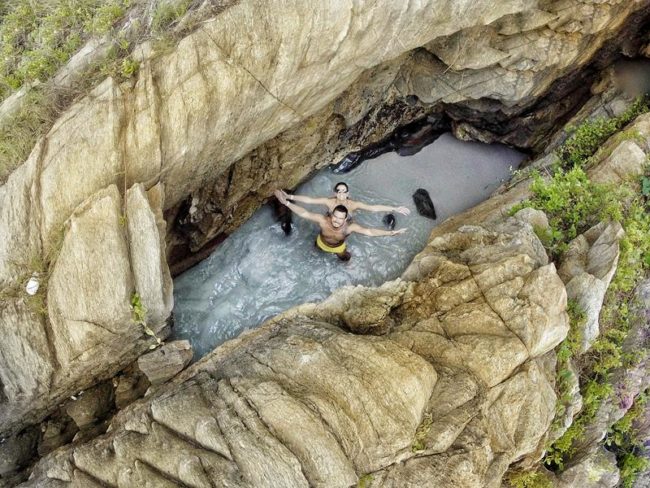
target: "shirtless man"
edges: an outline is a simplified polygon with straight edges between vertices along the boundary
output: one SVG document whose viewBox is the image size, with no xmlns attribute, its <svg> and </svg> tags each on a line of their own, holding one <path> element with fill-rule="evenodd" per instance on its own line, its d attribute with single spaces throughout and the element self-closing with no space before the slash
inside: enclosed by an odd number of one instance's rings
<svg viewBox="0 0 650 488">
<path fill-rule="evenodd" d="M 348 209 L 342 205 L 336 205 L 328 215 L 321 215 L 310 212 L 303 208 L 288 201 L 284 192 L 276 189 L 275 194 L 276 198 L 298 216 L 317 223 L 320 228 L 320 233 L 317 237 L 316 242 L 316 246 L 320 249 L 325 252 L 336 254 L 341 260 L 346 261 L 350 260 L 351 255 L 346 249 L 345 239 L 353 232 L 369 236 L 392 236 L 404 233 L 407 229 L 391 230 L 392 231 L 370 228 L 366 228 L 354 223 L 348 223 Z"/>
<path fill-rule="evenodd" d="M 292 195 L 282 192 L 286 199 L 290 201 L 295 201 L 310 204 L 321 204 L 327 206 L 330 213 L 338 205 L 342 205 L 346 207 L 351 216 L 357 210 L 363 210 L 376 212 L 380 212 L 384 211 L 388 212 L 395 211 L 405 215 L 410 215 L 410 209 L 404 206 L 396 207 L 385 205 L 371 205 L 349 199 L 349 189 L 346 183 L 340 182 L 333 187 L 336 194 L 334 197 L 311 197 L 299 195 Z"/>
</svg>

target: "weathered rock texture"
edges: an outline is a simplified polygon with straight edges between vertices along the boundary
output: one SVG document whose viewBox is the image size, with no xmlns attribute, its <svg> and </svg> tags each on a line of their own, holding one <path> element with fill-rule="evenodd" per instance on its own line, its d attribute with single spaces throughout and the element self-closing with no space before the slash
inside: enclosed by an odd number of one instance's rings
<svg viewBox="0 0 650 488">
<path fill-rule="evenodd" d="M 118 371 L 147 346 L 140 329 L 130 322 L 129 297 L 137 290 L 157 331 L 171 309 L 169 275 L 161 246 L 164 233 L 162 211 L 180 227 L 168 238 L 181 257 L 238 226 L 276 186 L 294 186 L 316 167 L 332 161 L 357 145 L 382 136 L 399 124 L 430 113 L 454 119 L 457 134 L 471 134 L 483 112 L 494 125 L 502 113 L 529 132 L 535 127 L 550 129 L 575 105 L 560 98 L 575 86 L 588 87 L 576 73 L 606 44 L 600 64 L 609 62 L 618 46 L 643 27 L 648 9 L 647 1 L 610 1 L 573 5 L 563 1 L 481 0 L 404 2 L 292 2 L 249 0 L 235 4 L 182 40 L 172 53 L 156 56 L 143 49 L 139 74 L 132 83 L 118 84 L 109 78 L 70 108 L 0 190 L 0 288 L 21 290 L 23 275 L 33 257 L 45 262 L 51 272 L 47 293 L 47 317 L 28 311 L 21 296 L 1 305 L 3 342 L 0 346 L 0 432 L 10 432 L 40 417 L 53 402 Z M 538 337 L 507 316 L 505 320 L 521 337 L 505 333 L 503 340 L 516 345 L 510 355 L 518 360 L 543 349 L 554 337 Z M 527 138 L 507 125 L 499 138 L 531 145 L 541 132 Z M 540 281 L 554 275 L 550 267 L 538 272 Z M 492 137 L 489 130 L 475 134 L 486 140 Z M 552 84 L 567 75 L 573 83 Z M 191 218 L 187 201 L 197 201 Z M 552 92 L 555 98 L 540 100 L 544 94 Z"/>
<path fill-rule="evenodd" d="M 139 357 L 137 362 L 139 370 L 144 373 L 151 384 L 156 385 L 163 383 L 177 374 L 188 365 L 192 358 L 193 352 L 189 341 L 185 340 L 169 342 L 168 343 L 149 353 Z"/>
<path fill-rule="evenodd" d="M 58 255 L 48 271 L 49 278 L 39 290 L 47 304 L 47 318 L 30 308 L 25 298 L 19 296 L 2 303 L 0 315 L 6 318 L 0 325 L 5 340 L 0 348 L 0 381 L 3 387 L 4 400 L 0 406 L 0 425 L 5 429 L 28 422 L 46 411 L 49 404 L 54 404 L 75 391 L 86 388 L 92 380 L 109 378 L 130 363 L 138 353 L 146 350 L 151 342 L 143 333 L 142 327 L 132 321 L 131 298 L 135 291 L 139 292 L 147 308 L 146 320 L 152 330 L 159 335 L 166 335 L 165 321 L 172 307 L 172 285 L 164 255 L 165 224 L 162 218 L 162 193 L 159 185 L 145 192 L 140 184 L 128 190 L 126 207 L 115 185 L 98 192 L 77 207 L 65 224 Z"/>
<path fill-rule="evenodd" d="M 624 233 L 622 226 L 617 222 L 609 223 L 601 222 L 573 240 L 563 256 L 558 273 L 566 285 L 568 299 L 574 299 L 586 316 L 579 332 L 581 341 L 581 352 L 587 351 L 600 332 L 598 320 L 607 289 L 616 270 L 619 254 L 619 247 L 618 242 Z"/>
<path fill-rule="evenodd" d="M 110 486 L 138 486 L 145 481 L 162 486 L 170 482 L 192 486 L 350 486 L 371 472 L 371 486 L 497 486 L 509 463 L 536 449 L 553 417 L 556 397 L 542 358 L 562 340 L 568 331 L 565 288 L 529 223 L 513 218 L 489 228 L 470 226 L 433 240 L 401 278 L 376 289 L 343 288 L 321 304 L 306 304 L 283 313 L 262 328 L 219 349 L 186 372 L 182 378 L 143 403 L 129 407 L 115 418 L 109 434 L 88 444 L 60 450 L 40 462 L 27 486 L 57 486 L 61 482 L 83 483 L 100 482 Z M 335 325 L 381 333 L 378 337 L 349 334 Z"/>
</svg>

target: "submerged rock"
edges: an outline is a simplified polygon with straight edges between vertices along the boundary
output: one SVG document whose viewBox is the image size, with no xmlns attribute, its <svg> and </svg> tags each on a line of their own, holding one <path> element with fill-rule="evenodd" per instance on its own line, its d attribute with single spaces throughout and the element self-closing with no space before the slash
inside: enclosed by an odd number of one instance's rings
<svg viewBox="0 0 650 488">
<path fill-rule="evenodd" d="M 291 234 L 292 228 L 292 213 L 290 209 L 285 205 L 280 202 L 276 197 L 271 197 L 270 202 L 276 219 L 280 224 L 280 226 L 284 232 L 287 236 Z"/>
<path fill-rule="evenodd" d="M 394 230 L 396 224 L 396 220 L 394 214 L 387 214 L 383 217 L 382 221 L 385 226 L 390 230 Z"/>
<path fill-rule="evenodd" d="M 413 195 L 413 199 L 417 210 L 419 214 L 425 217 L 435 220 L 437 218 L 434 206 L 429 194 L 427 190 L 420 188 Z"/>
</svg>

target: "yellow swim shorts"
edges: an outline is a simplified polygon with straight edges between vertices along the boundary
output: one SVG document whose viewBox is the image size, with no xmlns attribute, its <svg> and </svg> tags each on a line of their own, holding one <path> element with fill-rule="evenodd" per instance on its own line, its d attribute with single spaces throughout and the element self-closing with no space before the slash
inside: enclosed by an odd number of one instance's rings
<svg viewBox="0 0 650 488">
<path fill-rule="evenodd" d="M 344 242 L 339 245 L 335 247 L 332 247 L 323 242 L 320 233 L 317 237 L 316 242 L 317 247 L 325 252 L 339 254 L 345 252 L 346 248 L 346 243 Z"/>
</svg>

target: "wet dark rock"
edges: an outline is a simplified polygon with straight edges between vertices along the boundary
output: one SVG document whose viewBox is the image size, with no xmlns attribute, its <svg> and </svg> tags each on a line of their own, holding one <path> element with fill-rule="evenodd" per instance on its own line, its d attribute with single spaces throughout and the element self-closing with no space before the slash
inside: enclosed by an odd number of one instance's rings
<svg viewBox="0 0 650 488">
<path fill-rule="evenodd" d="M 338 163 L 334 165 L 333 172 L 337 174 L 346 173 L 357 167 L 365 159 L 360 152 L 354 152 L 347 155 Z"/>
<path fill-rule="evenodd" d="M 427 190 L 420 188 L 413 195 L 413 199 L 418 212 L 422 216 L 430 218 L 434 220 L 438 218 L 437 217 L 436 212 L 433 203 Z"/>
<path fill-rule="evenodd" d="M 79 430 L 73 420 L 69 417 L 62 415 L 51 419 L 42 424 L 42 434 L 37 451 L 40 456 L 44 456 L 48 453 L 70 442 Z"/>
<path fill-rule="evenodd" d="M 447 119 L 433 119 L 425 118 L 403 126 L 394 131 L 391 135 L 381 141 L 367 146 L 360 151 L 352 152 L 347 155 L 338 163 L 334 165 L 332 171 L 337 174 L 346 173 L 355 168 L 365 160 L 372 159 L 389 152 L 395 151 L 401 156 L 409 156 L 415 154 L 427 145 L 433 142 L 444 132 L 449 129 Z"/>
<path fill-rule="evenodd" d="M 435 141 L 442 133 L 432 125 L 425 125 L 414 133 L 409 135 L 403 142 L 401 146 L 397 149 L 397 153 L 401 156 L 410 156 L 415 154 L 421 150 L 421 149 Z"/>
<path fill-rule="evenodd" d="M 271 206 L 272 206 L 275 218 L 279 222 L 282 229 L 287 236 L 291 234 L 292 228 L 292 213 L 290 209 L 285 205 L 280 202 L 277 198 L 271 196 L 270 202 Z"/>
<path fill-rule="evenodd" d="M 33 457 L 35 453 L 35 449 L 39 434 L 37 429 L 30 429 L 4 440 L 0 444 L 0 477 L 4 478 L 8 474 L 26 466 Z"/>
<path fill-rule="evenodd" d="M 396 220 L 394 215 L 392 214 L 387 214 L 383 217 L 382 221 L 385 226 L 390 230 L 394 230 L 396 224 Z"/>
<path fill-rule="evenodd" d="M 138 370 L 131 373 L 127 373 L 114 379 L 115 393 L 115 405 L 118 409 L 122 409 L 134 401 L 144 396 L 150 384 L 145 375 Z"/>
</svg>

